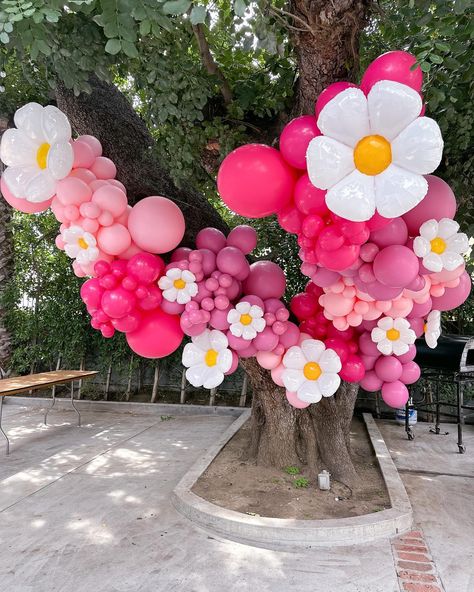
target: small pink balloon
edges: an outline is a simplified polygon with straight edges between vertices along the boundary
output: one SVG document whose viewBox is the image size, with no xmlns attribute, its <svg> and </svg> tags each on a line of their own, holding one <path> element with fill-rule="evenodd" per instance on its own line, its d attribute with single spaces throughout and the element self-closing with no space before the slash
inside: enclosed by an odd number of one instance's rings
<svg viewBox="0 0 474 592">
<path fill-rule="evenodd" d="M 235 247 L 230 246 L 224 248 L 217 254 L 216 261 L 217 268 L 223 273 L 226 273 L 239 278 L 244 279 L 250 274 L 250 266 L 242 251 Z"/>
<path fill-rule="evenodd" d="M 112 160 L 106 157 L 100 156 L 95 158 L 95 160 L 90 169 L 93 174 L 99 179 L 111 179 L 115 177 L 117 172 L 116 167 Z"/>
<path fill-rule="evenodd" d="M 390 223 L 391 219 L 383 217 L 377 211 L 366 223 L 367 226 L 370 232 L 378 230 L 382 228 L 389 223 Z"/>
<path fill-rule="evenodd" d="M 282 374 L 285 369 L 285 367 L 280 363 L 279 365 L 272 369 L 271 370 L 271 376 L 273 381 L 279 386 L 283 387 L 284 385 L 283 381 L 282 380 Z"/>
<path fill-rule="evenodd" d="M 93 164 L 96 157 L 92 148 L 88 143 L 78 139 L 72 143 L 72 145 L 74 156 L 73 168 L 90 168 Z"/>
<path fill-rule="evenodd" d="M 429 298 L 423 303 L 414 303 L 411 311 L 408 317 L 426 317 L 433 308 L 431 298 Z"/>
<path fill-rule="evenodd" d="M 369 392 L 374 392 L 379 391 L 382 387 L 383 382 L 379 379 L 375 372 L 370 370 L 371 371 L 367 371 L 363 379 L 361 380 L 360 385 L 363 389 Z"/>
<path fill-rule="evenodd" d="M 325 105 L 341 92 L 347 89 L 356 87 L 356 85 L 352 83 L 344 81 L 341 81 L 330 84 L 325 90 L 324 89 L 318 97 L 315 107 L 316 116 L 318 117 Z"/>
<path fill-rule="evenodd" d="M 297 396 L 297 394 L 292 392 L 286 391 L 286 397 L 291 406 L 297 409 L 302 409 L 306 408 L 311 404 L 300 400 Z"/>
<path fill-rule="evenodd" d="M 64 207 L 64 215 L 65 217 L 68 221 L 72 222 L 76 221 L 79 217 L 80 215 L 78 207 L 74 205 L 68 205 Z"/>
<path fill-rule="evenodd" d="M 239 362 L 239 358 L 236 352 L 232 351 L 232 363 L 230 368 L 226 373 L 225 371 L 224 375 L 227 376 L 232 374 L 237 370 Z"/>
<path fill-rule="evenodd" d="M 128 203 L 125 193 L 120 189 L 111 185 L 105 185 L 94 191 L 92 198 L 92 202 L 98 206 L 98 207 L 111 213 L 114 218 L 121 216 L 127 208 Z"/>
<path fill-rule="evenodd" d="M 112 213 L 108 211 L 102 211 L 98 218 L 98 222 L 103 226 L 110 226 L 113 224 L 114 220 Z"/>
<path fill-rule="evenodd" d="M 135 331 L 139 326 L 141 319 L 141 314 L 137 311 L 133 311 L 124 317 L 112 319 L 111 322 L 114 328 L 119 331 L 126 333 L 128 332 Z"/>
<path fill-rule="evenodd" d="M 6 202 L 11 206 L 21 212 L 30 214 L 42 212 L 48 209 L 52 202 L 53 198 L 42 202 L 35 203 L 27 201 L 26 199 L 16 198 L 8 188 L 3 176 L 0 178 L 0 190 Z"/>
<path fill-rule="evenodd" d="M 340 359 L 343 364 L 349 359 L 349 349 L 348 345 L 345 340 L 337 337 L 331 337 L 325 340 L 326 348 L 331 349 L 337 353 Z"/>
<path fill-rule="evenodd" d="M 408 400 L 409 396 L 408 390 L 404 384 L 398 380 L 393 382 L 384 383 L 381 390 L 382 392 L 382 398 L 387 405 L 394 408 L 401 408 L 405 406 Z"/>
<path fill-rule="evenodd" d="M 256 358 L 260 366 L 265 369 L 270 370 L 275 368 L 281 364 L 282 356 L 276 355 L 270 351 L 257 351 Z"/>
<path fill-rule="evenodd" d="M 416 63 L 416 57 L 409 53 L 401 50 L 386 52 L 374 60 L 367 68 L 362 78 L 360 86 L 364 93 L 368 94 L 372 87 L 378 82 L 382 80 L 388 80 L 398 82 L 408 86 L 420 93 L 423 81 L 423 75 L 420 66 L 413 67 Z"/>
<path fill-rule="evenodd" d="M 247 225 L 240 225 L 232 229 L 227 238 L 227 246 L 235 247 L 241 250 L 246 255 L 250 254 L 257 246 L 257 233 L 255 229 Z"/>
<path fill-rule="evenodd" d="M 226 331 L 229 327 L 229 323 L 227 320 L 227 315 L 230 308 L 224 310 L 220 310 L 215 308 L 211 313 L 210 320 L 210 324 L 212 327 L 221 331 Z"/>
<path fill-rule="evenodd" d="M 129 346 L 135 353 L 143 357 L 150 358 L 160 358 L 168 356 L 176 350 L 181 344 L 183 337 L 183 332 L 180 326 L 179 316 L 175 315 L 169 315 L 158 308 L 144 314 L 139 326 L 136 330 L 126 334 L 126 339 Z"/>
<path fill-rule="evenodd" d="M 113 179 L 108 179 L 106 182 L 110 185 L 112 185 L 118 188 L 124 192 L 126 195 L 127 193 L 126 188 L 123 183 L 122 183 L 116 179 L 112 178 Z"/>
<path fill-rule="evenodd" d="M 283 229 L 288 232 L 294 234 L 298 234 L 301 230 L 304 217 L 299 210 L 295 207 L 293 202 L 289 202 L 289 204 L 285 205 L 282 210 L 277 213 L 278 222 Z"/>
<path fill-rule="evenodd" d="M 76 141 L 80 141 L 89 145 L 93 152 L 95 157 L 102 156 L 102 146 L 99 140 L 95 136 L 89 135 L 80 135 Z"/>
<path fill-rule="evenodd" d="M 370 242 L 376 244 L 380 249 L 391 245 L 403 245 L 407 242 L 408 234 L 407 226 L 402 218 L 396 218 L 392 220 L 381 229 L 375 230 L 370 233 Z"/>
<path fill-rule="evenodd" d="M 114 336 L 115 331 L 114 327 L 111 324 L 107 323 L 101 325 L 100 328 L 101 333 L 104 338 L 110 338 Z"/>
<path fill-rule="evenodd" d="M 309 144 L 312 139 L 321 134 L 316 123 L 315 116 L 303 115 L 292 120 L 285 126 L 280 136 L 279 145 L 281 154 L 286 161 L 293 167 L 304 170 L 306 169 L 306 152 Z"/>
<path fill-rule="evenodd" d="M 83 168 L 78 168 L 72 170 L 67 178 L 77 178 L 83 181 L 88 184 L 91 183 L 97 179 L 93 172 L 89 169 Z"/>
<path fill-rule="evenodd" d="M 415 332 L 416 336 L 416 337 L 420 337 L 423 335 L 424 331 L 424 320 L 421 318 L 417 318 L 411 317 L 407 320 L 409 320 L 411 329 Z"/>
<path fill-rule="evenodd" d="M 279 342 L 287 349 L 292 346 L 298 344 L 301 332 L 297 325 L 291 322 L 287 322 L 287 328 L 284 334 L 279 337 Z"/>
<path fill-rule="evenodd" d="M 80 291 L 80 295 L 85 304 L 93 310 L 100 307 L 101 300 L 104 290 L 100 285 L 98 278 L 93 278 L 88 280 L 82 284 Z"/>
<path fill-rule="evenodd" d="M 413 360 L 403 364 L 402 374 L 401 372 L 400 381 L 406 385 L 412 384 L 418 381 L 421 375 L 421 370 L 419 366 Z"/>
<path fill-rule="evenodd" d="M 101 228 L 98 233 L 97 240 L 99 247 L 105 252 L 111 255 L 118 255 L 127 249 L 131 244 L 131 238 L 128 229 L 124 226 L 118 223 L 110 226 Z"/>
<path fill-rule="evenodd" d="M 161 304 L 162 300 L 162 294 L 160 289 L 156 286 L 152 284 L 148 286 L 148 295 L 144 298 L 139 301 L 138 305 L 141 310 L 148 311 L 152 310 L 156 308 Z"/>
<path fill-rule="evenodd" d="M 364 366 L 365 370 L 368 371 L 372 370 L 379 356 L 369 356 L 365 354 L 360 354 L 360 357 Z"/>
<path fill-rule="evenodd" d="M 106 290 L 102 296 L 101 303 L 102 310 L 111 318 L 120 318 L 130 314 L 134 308 L 136 303 L 136 298 L 131 292 L 121 287 L 110 290 Z"/>
<path fill-rule="evenodd" d="M 413 343 L 409 345 L 409 350 L 405 354 L 398 356 L 397 356 L 399 361 L 403 364 L 405 364 L 410 361 L 411 361 L 415 358 L 416 354 L 416 347 Z"/>
<path fill-rule="evenodd" d="M 239 356 L 242 358 L 248 358 L 253 357 L 256 355 L 257 351 L 256 347 L 252 344 L 250 344 L 247 348 L 239 351 Z"/>
<path fill-rule="evenodd" d="M 375 362 L 374 370 L 379 379 L 384 382 L 393 382 L 400 379 L 402 372 L 403 368 L 400 362 L 397 357 L 393 356 L 382 356 Z"/>
<path fill-rule="evenodd" d="M 132 242 L 128 248 L 124 251 L 117 255 L 123 259 L 124 259 L 128 260 L 135 255 L 143 252 L 139 247 Z"/>
<path fill-rule="evenodd" d="M 467 272 L 465 270 L 460 277 L 458 286 L 453 288 L 446 288 L 444 294 L 440 296 L 432 298 L 432 304 L 434 310 L 444 311 L 451 310 L 458 307 L 466 301 L 471 291 L 471 280 Z"/>
<path fill-rule="evenodd" d="M 94 219 L 99 217 L 101 213 L 101 209 L 95 203 L 91 202 L 87 202 L 81 204 L 79 209 L 82 216 Z"/>
<path fill-rule="evenodd" d="M 286 286 L 286 278 L 284 272 L 276 263 L 269 261 L 259 261 L 250 265 L 250 272 L 243 284 L 244 293 L 257 295 L 264 300 L 271 298 L 281 298 L 285 292 Z"/>
</svg>

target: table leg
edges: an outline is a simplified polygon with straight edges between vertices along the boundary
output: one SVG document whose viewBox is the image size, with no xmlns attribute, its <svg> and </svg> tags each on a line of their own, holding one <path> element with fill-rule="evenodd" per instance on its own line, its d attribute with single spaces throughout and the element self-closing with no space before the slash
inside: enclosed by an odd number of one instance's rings
<svg viewBox="0 0 474 592">
<path fill-rule="evenodd" d="M 4 397 L 0 397 L 0 430 L 2 433 L 6 440 L 6 455 L 9 455 L 9 439 L 2 427 L 2 413 L 3 407 Z"/>
<path fill-rule="evenodd" d="M 81 426 L 81 415 L 79 411 L 75 405 L 74 400 L 74 381 L 71 381 L 71 402 L 72 406 L 76 412 L 78 416 L 78 426 Z"/>
<path fill-rule="evenodd" d="M 54 388 L 52 391 L 52 403 L 50 407 L 46 409 L 44 417 L 44 424 L 47 425 L 47 418 L 48 414 L 54 406 L 56 401 L 55 390 Z"/>
</svg>

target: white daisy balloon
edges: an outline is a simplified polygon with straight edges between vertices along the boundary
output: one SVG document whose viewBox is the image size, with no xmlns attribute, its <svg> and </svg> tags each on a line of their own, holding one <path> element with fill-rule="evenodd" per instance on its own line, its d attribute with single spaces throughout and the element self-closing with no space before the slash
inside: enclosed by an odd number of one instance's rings
<svg viewBox="0 0 474 592">
<path fill-rule="evenodd" d="M 99 253 L 95 237 L 91 233 L 87 232 L 80 226 L 72 226 L 62 232 L 62 236 L 64 243 L 64 250 L 68 256 L 75 259 L 80 265 L 85 265 L 98 259 Z"/>
<path fill-rule="evenodd" d="M 291 346 L 284 355 L 282 362 L 284 367 L 282 374 L 282 380 L 286 389 L 291 392 L 295 392 L 300 400 L 309 403 L 317 403 L 323 397 L 328 397 L 334 395 L 340 385 L 341 380 L 338 374 L 342 367 L 340 358 L 334 350 L 326 349 L 325 344 L 319 340 L 309 339 L 303 341 L 300 346 Z"/>
<path fill-rule="evenodd" d="M 383 355 L 402 355 L 408 352 L 410 344 L 414 343 L 416 339 L 416 334 L 410 327 L 410 322 L 403 318 L 398 318 L 394 319 L 390 317 L 383 317 L 378 322 L 376 327 L 372 329 L 371 336 L 372 341 L 377 344 L 377 348 Z"/>
<path fill-rule="evenodd" d="M 424 334 L 426 343 L 429 347 L 433 349 L 437 347 L 438 340 L 442 333 L 441 328 L 441 312 L 437 310 L 432 310 L 428 315 L 427 319 L 424 326 Z"/>
<path fill-rule="evenodd" d="M 421 258 L 425 268 L 433 272 L 439 272 L 445 270 L 452 271 L 461 265 L 464 261 L 462 254 L 469 250 L 469 241 L 466 234 L 458 232 L 459 228 L 459 224 L 455 221 L 449 218 L 443 218 L 439 222 L 434 219 L 429 220 L 422 224 L 419 231 L 421 234 L 414 239 L 413 248 L 416 255 Z"/>
<path fill-rule="evenodd" d="M 227 319 L 230 324 L 230 332 L 237 337 L 241 337 L 246 340 L 251 340 L 264 330 L 266 323 L 263 317 L 264 312 L 260 306 L 256 305 L 252 305 L 248 302 L 244 301 L 239 303 L 232 309 L 228 312 Z"/>
<path fill-rule="evenodd" d="M 51 105 L 45 107 L 33 102 L 27 104 L 16 111 L 14 118 L 15 128 L 8 129 L 3 134 L 0 146 L 0 158 L 7 167 L 2 175 L 8 188 L 15 197 L 22 198 L 34 203 L 45 201 L 53 197 L 56 191 L 56 182 L 68 175 L 72 168 L 74 158 L 71 143 L 71 128 L 67 117 L 57 108 Z"/>
<path fill-rule="evenodd" d="M 387 218 L 400 216 L 415 207 L 427 193 L 428 185 L 423 175 L 433 172 L 441 161 L 443 142 L 438 123 L 427 117 L 418 117 L 423 106 L 419 93 L 407 86 L 393 81 L 384 80 L 375 84 L 367 96 L 358 88 L 347 88 L 326 104 L 319 115 L 317 124 L 323 135 L 314 138 L 308 146 L 307 155 L 308 174 L 312 183 L 320 189 L 327 189 L 326 204 L 333 213 L 352 221 L 366 221 L 376 212 Z"/>
<path fill-rule="evenodd" d="M 171 302 L 176 302 L 180 304 L 185 304 L 191 301 L 192 297 L 196 296 L 198 292 L 198 288 L 195 275 L 188 270 L 182 270 L 178 268 L 172 268 L 167 271 L 165 275 L 160 278 L 157 285 L 163 290 L 163 298 Z"/>
<path fill-rule="evenodd" d="M 207 329 L 198 336 L 192 338 L 192 343 L 188 343 L 184 348 L 182 356 L 182 364 L 187 367 L 186 374 L 187 379 L 194 387 L 203 387 L 207 389 L 215 388 L 223 382 L 224 378 L 224 374 L 230 370 L 232 363 L 232 353 L 228 346 L 228 341 L 226 335 L 220 331 Z"/>
</svg>

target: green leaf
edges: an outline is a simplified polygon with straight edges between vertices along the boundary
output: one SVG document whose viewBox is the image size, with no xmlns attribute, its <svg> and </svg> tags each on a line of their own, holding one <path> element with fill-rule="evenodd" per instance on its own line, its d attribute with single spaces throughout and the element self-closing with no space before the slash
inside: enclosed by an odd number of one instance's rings
<svg viewBox="0 0 474 592">
<path fill-rule="evenodd" d="M 37 45 L 40 52 L 47 56 L 51 55 L 51 48 L 47 43 L 47 42 L 42 39 L 38 39 L 37 41 Z"/>
<path fill-rule="evenodd" d="M 245 0 L 235 0 L 234 3 L 234 11 L 237 16 L 242 17 L 244 16 L 247 6 Z"/>
<path fill-rule="evenodd" d="M 443 58 L 440 56 L 436 54 L 430 54 L 429 58 L 432 63 L 437 64 L 442 64 L 443 62 Z"/>
<path fill-rule="evenodd" d="M 140 30 L 140 35 L 144 36 L 148 35 L 151 31 L 151 22 L 147 19 L 140 21 L 139 32 Z"/>
<path fill-rule="evenodd" d="M 111 55 L 115 55 L 121 51 L 122 45 L 120 40 L 116 38 L 113 38 L 108 40 L 105 46 L 105 51 Z"/>
<path fill-rule="evenodd" d="M 163 10 L 164 14 L 181 15 L 187 12 L 191 5 L 191 0 L 169 0 L 163 4 Z"/>
<path fill-rule="evenodd" d="M 11 33 L 13 30 L 13 26 L 11 22 L 6 22 L 3 27 L 4 31 L 8 33 Z"/>
<path fill-rule="evenodd" d="M 420 66 L 421 70 L 426 73 L 430 71 L 431 69 L 431 64 L 428 62 L 425 61 L 420 64 Z"/>
<path fill-rule="evenodd" d="M 193 25 L 198 25 L 196 24 L 204 23 L 207 15 L 207 10 L 205 6 L 201 5 L 196 5 L 192 8 L 190 16 L 190 20 Z"/>
<path fill-rule="evenodd" d="M 6 44 L 8 43 L 10 39 L 8 33 L 4 31 L 3 30 L 0 34 L 0 42 L 4 44 Z"/>
<path fill-rule="evenodd" d="M 136 58 L 139 54 L 137 49 L 134 43 L 131 42 L 126 40 L 122 40 L 122 48 L 124 52 L 128 57 L 132 58 Z"/>
</svg>

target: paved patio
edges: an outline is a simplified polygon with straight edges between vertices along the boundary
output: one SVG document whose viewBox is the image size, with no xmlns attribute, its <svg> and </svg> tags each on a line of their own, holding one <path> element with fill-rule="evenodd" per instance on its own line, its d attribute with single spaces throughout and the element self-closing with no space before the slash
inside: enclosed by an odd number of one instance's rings
<svg viewBox="0 0 474 592">
<path fill-rule="evenodd" d="M 159 414 L 136 415 L 127 413 L 83 412 L 83 428 L 74 427 L 75 413 L 68 411 L 53 411 L 50 416 L 52 425 L 43 428 L 40 408 L 5 405 L 5 424 L 12 439 L 11 457 L 4 457 L 0 448 L 0 589 L 15 592 L 182 592 L 252 591 L 271 592 L 399 592 L 390 540 L 374 544 L 333 549 L 315 548 L 295 553 L 250 547 L 211 536 L 195 527 L 176 512 L 169 502 L 170 492 L 181 477 L 214 440 L 230 425 L 234 417 L 226 415 L 179 416 L 163 422 Z M 467 554 L 454 556 L 461 536 L 456 527 L 456 509 L 451 499 L 460 491 L 454 482 L 441 488 L 433 481 L 425 481 L 415 473 L 403 474 L 413 498 L 416 512 L 442 569 L 447 575 L 445 583 L 447 592 L 469 592 L 472 588 L 472 558 L 468 564 L 468 535 L 464 540 Z M 470 535 L 473 531 L 467 507 L 472 479 L 462 491 L 466 508 L 460 526 Z M 405 444 L 383 424 L 393 450 L 398 446 L 402 456 Z M 433 511 L 424 508 L 425 494 Z M 474 444 L 467 442 L 468 452 L 474 453 Z M 422 442 L 421 437 L 407 445 L 416 446 Z M 445 493 L 451 497 L 443 502 Z"/>
</svg>

